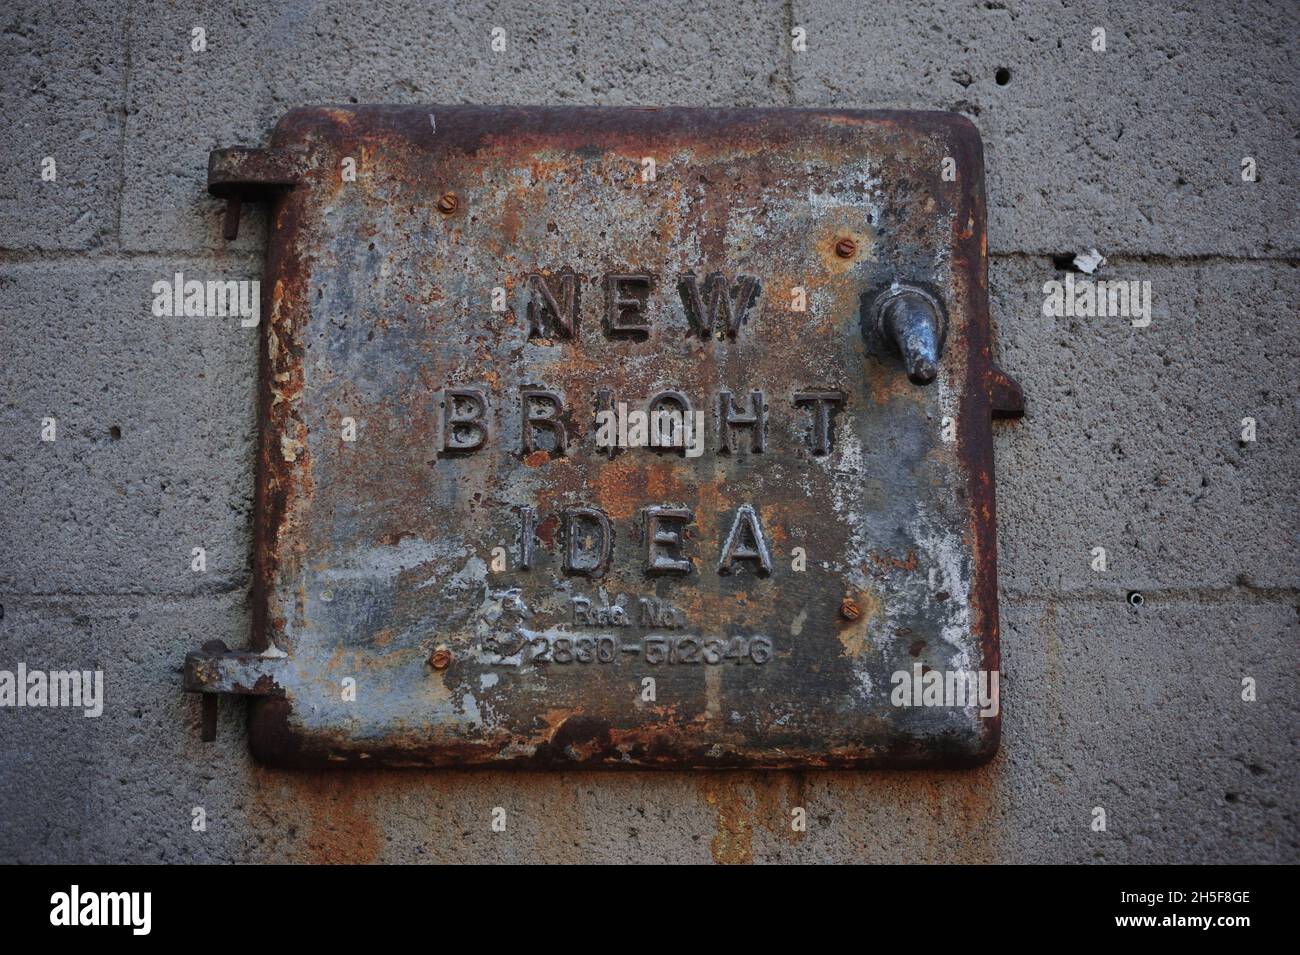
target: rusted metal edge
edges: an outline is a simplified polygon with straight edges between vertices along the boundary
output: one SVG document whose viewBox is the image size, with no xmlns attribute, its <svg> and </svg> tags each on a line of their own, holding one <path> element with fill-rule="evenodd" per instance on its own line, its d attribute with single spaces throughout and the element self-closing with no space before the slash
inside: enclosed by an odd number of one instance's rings
<svg viewBox="0 0 1300 955">
<path fill-rule="evenodd" d="M 953 221 L 952 267 L 956 292 L 968 318 L 962 330 L 967 337 L 967 386 L 960 398 L 959 413 L 963 425 L 958 429 L 958 451 L 968 470 L 967 493 L 972 503 L 971 550 L 975 565 L 971 580 L 972 632 L 978 635 L 981 651 L 980 669 L 1001 672 L 997 575 L 996 502 L 992 431 L 992 394 L 980 384 L 989 381 L 992 365 L 991 327 L 988 300 L 987 216 L 983 141 L 974 125 L 964 118 L 953 118 L 951 147 L 959 169 L 968 170 L 967 188 L 958 192 L 958 203 Z M 984 737 L 974 750 L 964 755 L 972 766 L 988 762 L 996 755 L 1000 745 L 1002 716 L 1000 712 L 980 722 Z"/>
<path fill-rule="evenodd" d="M 973 768 L 987 763 L 996 753 L 1000 736 L 1000 716 L 985 721 L 989 728 L 977 748 L 958 736 L 902 741 L 870 753 L 831 751 L 816 755 L 785 755 L 769 749 L 736 749 L 719 755 L 713 741 L 688 740 L 689 728 L 680 725 L 671 740 L 654 731 L 640 734 L 617 733 L 604 723 L 576 715 L 564 721 L 541 743 L 524 728 L 490 747 L 451 739 L 440 740 L 437 745 L 404 745 L 379 741 L 360 750 L 341 734 L 335 739 L 318 734 L 301 734 L 293 728 L 293 700 L 286 698 L 261 698 L 250 701 L 248 731 L 250 752 L 259 763 L 280 768 L 311 770 L 449 769 L 460 772 L 489 771 L 531 772 L 541 770 L 657 771 L 774 770 L 837 770 L 937 768 Z M 533 748 L 526 760 L 517 757 L 521 744 Z"/>
<path fill-rule="evenodd" d="M 210 151 L 208 168 L 208 190 L 212 195 L 224 198 L 236 194 L 247 196 L 257 192 L 291 187 L 300 181 L 308 166 L 307 151 L 285 148 L 229 147 Z"/>
<path fill-rule="evenodd" d="M 226 650 L 224 644 L 217 641 L 205 645 L 203 650 L 188 653 L 185 662 L 184 687 L 188 692 L 267 696 L 284 696 L 284 691 L 276 682 L 276 674 L 286 659 L 286 655 L 270 656 L 250 652 Z"/>
</svg>

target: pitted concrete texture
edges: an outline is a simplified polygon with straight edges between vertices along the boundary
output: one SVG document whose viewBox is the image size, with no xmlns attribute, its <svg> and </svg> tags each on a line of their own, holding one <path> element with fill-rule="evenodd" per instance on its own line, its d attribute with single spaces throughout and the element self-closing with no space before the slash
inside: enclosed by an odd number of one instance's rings
<svg viewBox="0 0 1300 955">
<path fill-rule="evenodd" d="M 796 6 L 796 17 L 817 40 L 792 60 L 798 105 L 895 104 L 904 108 L 946 108 L 966 113 L 980 128 L 985 141 L 989 189 L 989 248 L 995 252 L 1061 252 L 1095 246 L 1107 254 L 1255 257 L 1295 256 L 1298 238 L 1293 223 L 1277 214 L 1279 204 L 1293 208 L 1300 194 L 1295 136 L 1296 37 L 1300 34 L 1300 6 L 1287 1 L 1231 5 L 1210 3 L 998 2 L 879 4 L 841 1 Z M 1240 162 L 1249 156 L 1260 164 L 1260 184 L 1242 184 Z M 1093 52 L 1093 29 L 1105 30 L 1106 52 Z"/>
<path fill-rule="evenodd" d="M 5 4 L 0 17 L 3 153 L 0 169 L 0 347 L 6 363 L 1 405 L 0 667 L 104 669 L 104 716 L 63 709 L 0 710 L 0 861 L 722 861 L 1300 862 L 1296 765 L 1300 563 L 1297 141 L 1300 8 L 1290 2 L 1026 3 L 500 2 L 411 9 L 397 2 L 115 2 Z M 975 771 L 836 773 L 295 773 L 259 767 L 249 758 L 240 705 L 223 702 L 217 743 L 198 741 L 198 702 L 179 691 L 183 654 L 210 639 L 247 643 L 257 336 L 233 320 L 153 317 L 151 284 L 171 277 L 258 278 L 266 218 L 249 207 L 237 242 L 221 239 L 221 205 L 204 192 L 209 149 L 261 143 L 287 108 L 325 102 L 884 107 L 952 109 L 967 114 L 984 134 L 989 191 L 990 295 L 1000 363 L 1024 385 L 1030 411 L 1022 422 L 996 425 L 1003 657 L 1004 746 L 994 762 Z M 1094 246 L 1108 258 L 1097 277 L 1151 283 L 1152 321 L 1043 316 L 1044 283 L 1062 279 L 1069 256 Z M 192 547 L 206 548 L 207 573 L 190 572 Z M 40 441 L 43 418 L 58 419 L 58 441 Z M 1245 156 L 1257 161 L 1258 182 L 1241 181 Z M 1092 570 L 1093 547 L 1106 548 L 1107 570 Z M 793 808 L 806 809 L 807 831 L 791 829 Z M 489 48 L 496 27 L 507 31 L 504 54 Z M 790 49 L 793 28 L 806 30 L 807 50 Z M 57 179 L 41 180 L 43 158 L 55 157 Z M 1240 440 L 1245 417 L 1256 420 L 1256 441 Z M 207 831 L 192 831 L 193 808 L 206 811 Z M 1090 49 L 1096 27 L 1106 30 L 1106 52 Z M 205 30 L 206 51 L 190 48 L 194 28 Z M 1258 699 L 1242 700 L 1242 679 L 1253 679 Z"/>
</svg>

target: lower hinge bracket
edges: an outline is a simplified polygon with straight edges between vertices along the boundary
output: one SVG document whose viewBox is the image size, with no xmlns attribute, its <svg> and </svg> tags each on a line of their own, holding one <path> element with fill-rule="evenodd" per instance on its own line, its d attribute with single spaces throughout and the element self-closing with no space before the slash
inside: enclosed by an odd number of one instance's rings
<svg viewBox="0 0 1300 955">
<path fill-rule="evenodd" d="M 215 741 L 219 695 L 282 697 L 286 694 L 277 679 L 289 657 L 281 651 L 273 650 L 267 653 L 232 651 L 219 639 L 204 644 L 201 650 L 187 654 L 184 666 L 184 690 L 202 694 L 202 723 L 201 740 Z"/>
</svg>

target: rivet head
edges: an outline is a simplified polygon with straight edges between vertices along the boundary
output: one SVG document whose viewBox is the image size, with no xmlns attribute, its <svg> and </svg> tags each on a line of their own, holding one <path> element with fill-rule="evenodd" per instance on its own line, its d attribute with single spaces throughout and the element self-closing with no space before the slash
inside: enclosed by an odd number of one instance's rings
<svg viewBox="0 0 1300 955">
<path fill-rule="evenodd" d="M 436 670 L 444 670 L 449 666 L 452 660 L 452 652 L 446 647 L 437 647 L 430 655 L 428 659 L 429 666 Z"/>
<path fill-rule="evenodd" d="M 842 601 L 840 608 L 840 613 L 843 618 L 847 620 L 855 620 L 859 618 L 861 614 L 861 610 L 853 599 L 846 596 Z"/>
<path fill-rule="evenodd" d="M 450 214 L 456 211 L 458 207 L 458 199 L 454 193 L 446 193 L 438 199 L 437 207 L 439 211 L 445 214 Z"/>
<path fill-rule="evenodd" d="M 835 246 L 835 251 L 838 256 L 842 258 L 850 258 L 854 256 L 857 250 L 856 242 L 851 238 L 845 237 L 838 240 Z"/>
</svg>

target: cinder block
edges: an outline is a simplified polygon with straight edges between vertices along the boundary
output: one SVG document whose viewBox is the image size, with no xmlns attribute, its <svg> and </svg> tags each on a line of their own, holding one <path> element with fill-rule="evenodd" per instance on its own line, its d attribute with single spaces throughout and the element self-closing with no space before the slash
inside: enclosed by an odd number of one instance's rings
<svg viewBox="0 0 1300 955">
<path fill-rule="evenodd" d="M 162 2 L 144 2 L 134 6 L 130 34 L 132 53 L 131 110 L 127 124 L 122 205 L 122 242 L 125 249 L 142 251 L 261 250 L 266 220 L 260 203 L 245 206 L 239 238 L 232 243 L 222 239 L 223 203 L 206 192 L 208 153 L 219 146 L 263 145 L 279 111 L 271 97 L 271 73 L 278 67 L 270 32 L 278 16 L 274 4 L 259 4 L 236 11 L 222 3 L 177 6 Z"/>
<path fill-rule="evenodd" d="M 0 411 L 1 485 L 7 517 L 0 525 L 0 590 L 23 594 L 200 593 L 241 588 L 248 582 L 255 432 L 256 328 L 241 328 L 238 318 L 157 318 L 151 313 L 152 284 L 181 271 L 191 278 L 256 278 L 247 261 L 218 266 L 177 261 L 134 260 L 121 265 L 12 265 L 0 271 L 7 316 L 0 326 L 0 349 L 6 357 L 6 379 L 23 387 L 9 390 Z M 191 572 L 193 547 L 206 549 L 206 572 Z M 56 419 L 55 441 L 42 441 L 42 423 L 47 417 Z"/>
<path fill-rule="evenodd" d="M 103 672 L 103 712 L 88 719 L 81 711 L 62 707 L 6 711 L 5 755 L 0 758 L 0 783 L 11 796 L 0 819 L 0 858 L 37 862 L 160 862 L 233 861 L 245 845 L 241 820 L 232 810 L 249 789 L 242 707 L 224 706 L 216 743 L 199 741 L 199 698 L 181 690 L 184 653 L 208 640 L 222 639 L 232 646 L 246 645 L 248 624 L 243 592 L 209 598 L 159 599 L 5 597 L 5 650 L 0 667 L 12 671 L 21 660 L 29 670 L 73 669 Z M 207 834 L 192 830 L 193 807 L 203 807 L 210 817 Z"/>
<path fill-rule="evenodd" d="M 1149 327 L 1134 327 L 1128 318 L 1043 317 L 1044 282 L 1063 279 L 1047 258 L 1015 257 L 993 261 L 990 282 L 1002 365 L 1025 387 L 1027 414 L 1021 422 L 995 423 L 998 496 L 1000 585 L 1005 593 L 1046 595 L 1064 592 L 1105 593 L 1122 602 L 1128 591 L 1245 587 L 1275 588 L 1300 586 L 1300 518 L 1295 499 L 1300 480 L 1300 429 L 1293 383 L 1300 356 L 1300 330 L 1293 318 L 1300 282 L 1296 267 L 1276 264 L 1158 264 L 1125 259 L 1102 267 L 1095 279 L 1149 281 L 1154 306 Z M 1257 419 L 1256 442 L 1242 442 L 1242 418 Z M 1091 570 L 1093 547 L 1105 547 L 1107 571 Z"/>
<path fill-rule="evenodd" d="M 5 131 L 0 169 L 0 245 L 6 250 L 89 250 L 115 244 L 125 83 L 124 1 L 87 4 L 7 4 L 0 41 L 0 121 Z M 46 158 L 53 158 L 54 180 L 42 178 Z"/>
<path fill-rule="evenodd" d="M 992 250 L 1071 254 L 1094 246 L 1107 254 L 1150 253 L 1165 255 L 1294 256 L 1300 242 L 1291 213 L 1300 198 L 1294 130 L 1300 111 L 1292 42 L 1300 28 L 1300 7 L 1285 0 L 1238 5 L 1114 4 L 1092 0 L 1066 8 L 1044 4 L 863 4 L 847 0 L 795 0 L 792 20 L 807 30 L 807 51 L 793 54 L 794 89 L 798 106 L 949 109 L 966 113 L 981 130 L 985 142 Z M 1240 163 L 1247 155 L 1257 161 L 1259 182 L 1243 183 Z M 1105 30 L 1106 52 L 1092 52 L 1093 28 Z"/>
<path fill-rule="evenodd" d="M 1295 647 L 1300 634 L 1293 599 L 1223 602 L 1153 599 L 1136 609 L 1119 602 L 1053 599 L 1003 604 L 1003 745 L 997 797 L 1017 846 L 1017 862 L 1294 862 L 1300 842 L 1294 821 L 1300 798 L 1293 783 L 1294 743 L 1298 722 Z M 1106 832 L 1092 831 L 1093 807 L 1106 810 Z M 1255 680 L 1256 701 L 1242 700 L 1245 677 Z"/>
<path fill-rule="evenodd" d="M 738 7 L 708 6 L 677 0 L 669 5 L 615 5 L 599 10 L 540 2 L 507 3 L 475 8 L 344 2 L 317 5 L 257 4 L 233 14 L 218 4 L 185 9 L 161 2 L 146 3 L 133 14 L 132 114 L 128 125 L 123 226 L 124 245 L 129 249 L 194 251 L 221 247 L 221 203 L 206 194 L 207 152 L 219 146 L 264 144 L 279 116 L 297 105 L 331 103 L 499 103 L 601 105 L 780 105 L 789 101 L 780 7 L 751 0 Z M 261 211 L 250 207 L 235 248 L 257 248 L 265 229 Z M 205 28 L 206 51 L 191 50 L 191 29 Z M 505 30 L 506 50 L 492 51 L 493 28 Z"/>
<path fill-rule="evenodd" d="M 701 781 L 682 774 L 622 773 L 529 774 L 528 779 L 504 772 L 415 772 L 385 771 L 329 775 L 276 772 L 258 769 L 254 781 L 258 788 L 248 826 L 253 833 L 275 832 L 266 845 L 251 845 L 253 856 L 264 861 L 337 862 L 550 862 L 709 862 L 716 813 L 701 796 Z M 492 830 L 493 813 L 504 809 L 505 831 Z"/>
</svg>

